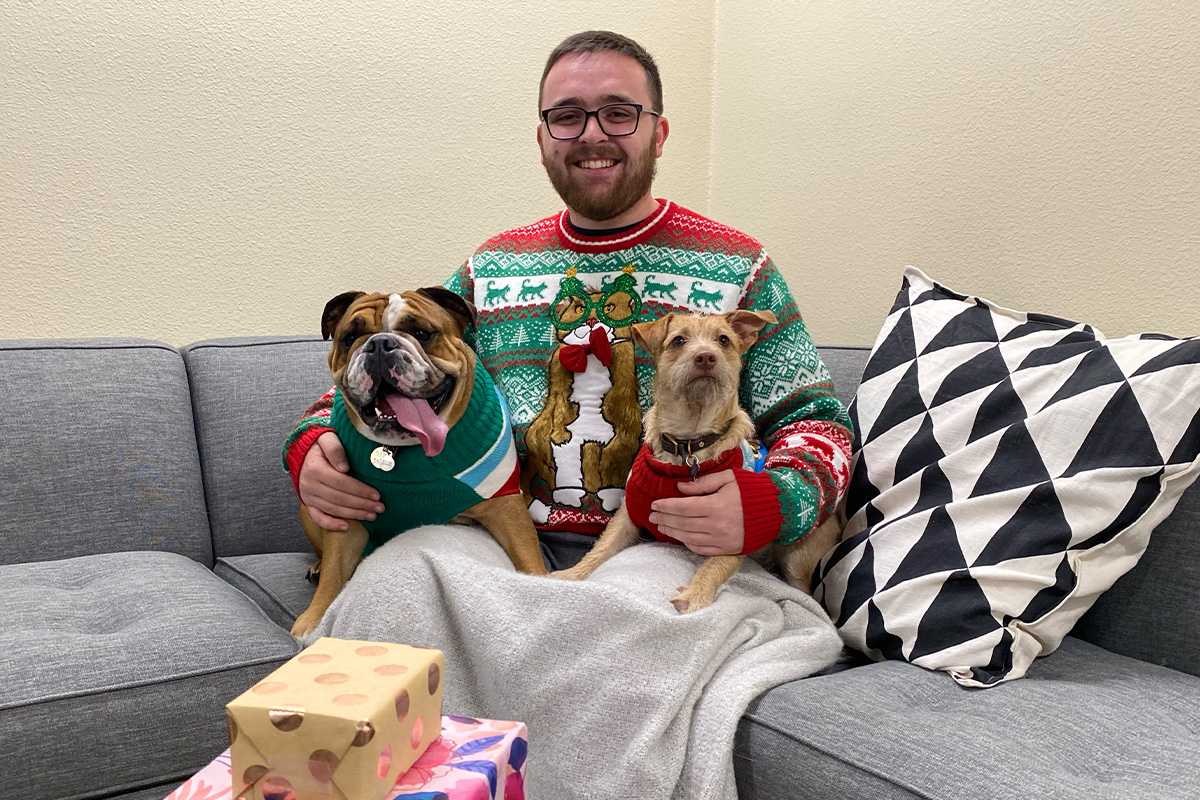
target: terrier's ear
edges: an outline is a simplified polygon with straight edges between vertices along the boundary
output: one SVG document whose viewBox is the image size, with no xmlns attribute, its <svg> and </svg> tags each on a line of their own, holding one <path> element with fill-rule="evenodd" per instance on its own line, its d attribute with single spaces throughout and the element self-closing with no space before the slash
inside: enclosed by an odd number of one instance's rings
<svg viewBox="0 0 1200 800">
<path fill-rule="evenodd" d="M 353 302 L 366 293 L 359 291 L 350 291 L 338 295 L 331 299 L 326 305 L 323 312 L 321 322 L 321 331 L 323 340 L 330 340 L 340 320 Z"/>
<path fill-rule="evenodd" d="M 757 341 L 759 331 L 768 324 L 777 323 L 777 318 L 773 312 L 769 310 L 752 311 L 748 310 L 738 310 L 723 314 L 740 340 L 742 352 L 744 352 Z"/>
<path fill-rule="evenodd" d="M 660 353 L 667 336 L 667 332 L 674 314 L 670 313 L 654 321 L 637 323 L 631 326 L 631 332 L 636 343 L 644 350 L 649 353 L 656 359 Z"/>
<path fill-rule="evenodd" d="M 474 305 L 457 294 L 440 286 L 419 288 L 417 292 L 432 300 L 446 310 L 460 322 L 460 336 L 469 328 L 474 327 L 477 321 L 477 312 Z"/>
</svg>

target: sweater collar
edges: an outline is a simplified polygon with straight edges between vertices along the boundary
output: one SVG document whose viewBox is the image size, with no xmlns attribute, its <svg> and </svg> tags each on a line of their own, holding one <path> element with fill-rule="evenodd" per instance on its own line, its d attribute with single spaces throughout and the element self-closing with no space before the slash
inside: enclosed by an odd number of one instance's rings
<svg viewBox="0 0 1200 800">
<path fill-rule="evenodd" d="M 676 206 L 668 200 L 658 198 L 659 208 L 644 220 L 628 229 L 612 233 L 602 232 L 598 235 L 591 235 L 581 232 L 569 223 L 569 210 L 565 209 L 558 216 L 556 226 L 560 237 L 567 248 L 579 252 L 608 252 L 626 248 L 639 244 L 671 217 Z"/>
<path fill-rule="evenodd" d="M 655 458 L 648 445 L 643 444 L 640 455 L 649 469 L 662 477 L 676 479 L 687 479 L 691 477 L 691 470 L 686 464 L 678 465 L 660 461 Z M 698 475 L 713 473 L 735 468 L 743 464 L 743 453 L 741 448 L 735 446 L 724 452 L 715 459 L 699 463 Z"/>
</svg>

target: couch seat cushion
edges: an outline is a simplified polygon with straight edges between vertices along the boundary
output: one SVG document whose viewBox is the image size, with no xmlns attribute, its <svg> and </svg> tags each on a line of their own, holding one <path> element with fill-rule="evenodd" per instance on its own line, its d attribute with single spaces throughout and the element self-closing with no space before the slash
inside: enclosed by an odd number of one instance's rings
<svg viewBox="0 0 1200 800">
<path fill-rule="evenodd" d="M 786 684 L 758 697 L 742 719 L 735 742 L 735 762 L 741 798 L 975 798 L 1051 797 L 1058 798 L 1160 798 L 1193 796 L 1200 776 L 1200 679 L 1113 653 L 1069 636 L 1055 654 L 1034 662 L 1025 679 L 982 691 L 962 688 L 944 675 L 897 661 L 877 663 Z"/>
<path fill-rule="evenodd" d="M 131 552 L 88 556 L 58 561 L 0 566 L 0 606 L 6 613 L 0 636 L 4 681 L 0 683 L 0 763 L 6 764 L 4 794 L 26 798 L 69 798 L 127 791 L 188 777 L 228 745 L 223 705 L 297 652 L 295 640 L 271 622 L 252 601 L 196 562 L 171 552 Z"/>
<path fill-rule="evenodd" d="M 214 573 L 255 601 L 275 623 L 289 630 L 294 621 L 309 606 L 316 587 L 305 578 L 306 571 L 315 558 L 313 553 L 285 552 L 226 557 L 218 559 L 214 569 Z"/>
</svg>

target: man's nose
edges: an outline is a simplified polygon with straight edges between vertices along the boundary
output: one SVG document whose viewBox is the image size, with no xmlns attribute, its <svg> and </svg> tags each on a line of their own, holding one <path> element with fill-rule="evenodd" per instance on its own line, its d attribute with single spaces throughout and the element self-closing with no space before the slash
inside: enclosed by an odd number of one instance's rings
<svg viewBox="0 0 1200 800">
<path fill-rule="evenodd" d="M 597 114 L 588 114 L 585 119 L 585 125 L 583 130 L 578 138 L 579 140 L 592 142 L 597 141 L 602 141 L 608 139 L 607 135 L 600 126 L 599 119 Z"/>
</svg>

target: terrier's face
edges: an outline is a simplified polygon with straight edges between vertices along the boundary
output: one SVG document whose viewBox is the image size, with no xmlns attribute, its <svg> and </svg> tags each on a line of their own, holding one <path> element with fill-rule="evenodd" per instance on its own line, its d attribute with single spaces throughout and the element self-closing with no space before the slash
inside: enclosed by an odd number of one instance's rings
<svg viewBox="0 0 1200 800">
<path fill-rule="evenodd" d="M 719 315 L 705 316 L 670 314 L 652 322 L 633 325 L 634 339 L 654 357 L 656 363 L 655 400 L 659 402 L 673 397 L 692 405 L 709 406 L 732 400 L 736 401 L 742 354 L 758 339 L 758 332 L 766 325 L 777 321 L 773 312 L 740 310 Z"/>
</svg>

